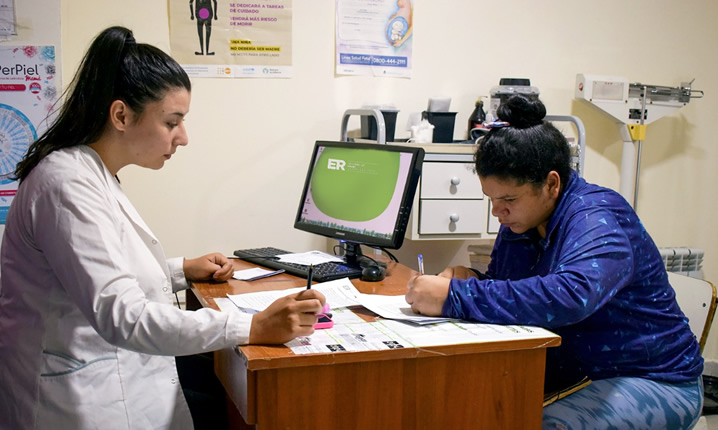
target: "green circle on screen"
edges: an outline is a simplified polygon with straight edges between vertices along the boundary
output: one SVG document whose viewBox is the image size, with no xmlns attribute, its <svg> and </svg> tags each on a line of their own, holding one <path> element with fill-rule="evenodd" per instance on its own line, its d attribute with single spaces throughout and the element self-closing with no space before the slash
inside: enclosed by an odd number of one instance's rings
<svg viewBox="0 0 718 430">
<path fill-rule="evenodd" d="M 393 196 L 400 168 L 400 154 L 396 152 L 368 149 L 359 150 L 350 148 L 326 147 L 320 155 L 314 168 L 311 189 L 312 198 L 318 209 L 328 216 L 342 220 L 358 222 L 371 220 L 382 214 L 388 206 Z"/>
</svg>

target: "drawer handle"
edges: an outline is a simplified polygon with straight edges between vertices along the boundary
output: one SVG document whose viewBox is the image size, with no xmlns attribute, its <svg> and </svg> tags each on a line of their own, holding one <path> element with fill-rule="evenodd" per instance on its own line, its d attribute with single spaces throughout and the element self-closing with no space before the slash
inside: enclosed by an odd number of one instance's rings
<svg viewBox="0 0 718 430">
<path fill-rule="evenodd" d="M 458 222 L 460 218 L 458 214 L 451 214 L 449 218 L 452 223 L 454 223 Z"/>
<path fill-rule="evenodd" d="M 452 185 L 456 186 L 460 184 L 461 181 L 459 177 L 453 177 L 450 181 Z"/>
</svg>

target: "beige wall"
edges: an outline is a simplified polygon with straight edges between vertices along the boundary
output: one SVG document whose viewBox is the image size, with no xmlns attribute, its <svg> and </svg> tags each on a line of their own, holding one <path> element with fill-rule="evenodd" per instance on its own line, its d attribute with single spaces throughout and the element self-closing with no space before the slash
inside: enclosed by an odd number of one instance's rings
<svg viewBox="0 0 718 430">
<path fill-rule="evenodd" d="M 572 114 L 583 118 L 587 131 L 586 179 L 617 189 L 622 146 L 617 125 L 606 115 L 572 96 L 577 72 L 625 76 L 632 82 L 672 86 L 695 78 L 694 88 L 704 90 L 707 96 L 648 126 L 644 147 L 638 213 L 659 246 L 691 246 L 705 249 L 704 271 L 707 278 L 718 283 L 718 223 L 714 220 L 718 207 L 718 142 L 713 127 L 718 108 L 717 3 L 711 0 L 606 0 L 601 2 L 532 0 L 494 2 L 471 0 L 415 1 L 414 70 L 411 80 L 334 76 L 334 2 L 329 0 L 294 0 L 294 78 L 279 80 L 243 80 L 195 79 L 191 112 L 186 121 L 192 141 L 159 172 L 128 168 L 120 172 L 125 190 L 163 243 L 168 255 L 196 255 L 216 250 L 230 254 L 235 248 L 271 245 L 298 251 L 325 247 L 327 241 L 291 228 L 312 145 L 316 139 L 338 140 L 343 110 L 368 104 L 393 103 L 399 110 L 397 137 L 407 137 L 404 129 L 409 113 L 423 110 L 430 96 L 445 95 L 452 97 L 452 110 L 458 111 L 456 138 L 463 138 L 462 130 L 477 96 L 486 95 L 501 77 L 530 77 L 552 114 Z M 69 80 L 91 38 L 107 25 L 120 24 L 133 28 L 137 39 L 168 50 L 167 2 L 140 0 L 62 0 L 62 38 L 64 71 Z M 417 249 L 432 257 L 426 269 L 433 272 L 445 264 L 468 264 L 464 242 L 409 243 L 398 254 L 410 266 Z M 715 328 L 706 355 L 718 357 Z"/>
</svg>

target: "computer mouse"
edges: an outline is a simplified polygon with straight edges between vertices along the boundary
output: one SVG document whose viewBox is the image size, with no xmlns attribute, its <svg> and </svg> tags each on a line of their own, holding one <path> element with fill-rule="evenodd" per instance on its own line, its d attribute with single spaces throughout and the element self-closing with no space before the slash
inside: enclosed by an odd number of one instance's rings
<svg viewBox="0 0 718 430">
<path fill-rule="evenodd" d="M 361 280 L 364 281 L 374 282 L 384 280 L 386 272 L 384 268 L 374 265 L 369 265 L 362 270 Z"/>
</svg>

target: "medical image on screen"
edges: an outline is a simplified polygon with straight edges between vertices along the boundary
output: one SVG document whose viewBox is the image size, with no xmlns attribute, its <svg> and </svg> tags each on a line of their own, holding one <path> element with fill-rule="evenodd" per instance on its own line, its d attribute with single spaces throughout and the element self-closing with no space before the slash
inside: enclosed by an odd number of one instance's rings
<svg viewBox="0 0 718 430">
<path fill-rule="evenodd" d="M 400 209 L 401 202 L 412 159 L 412 154 L 379 150 L 335 147 L 322 147 L 317 151 L 308 192 L 304 202 L 300 222 L 307 223 L 389 240 L 393 234 Z"/>
</svg>

